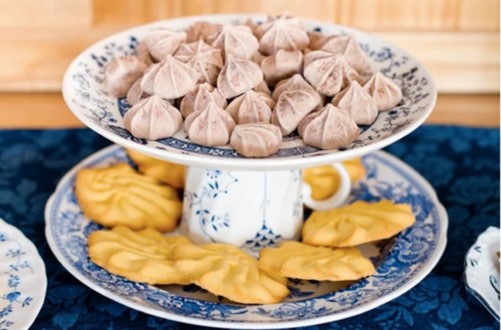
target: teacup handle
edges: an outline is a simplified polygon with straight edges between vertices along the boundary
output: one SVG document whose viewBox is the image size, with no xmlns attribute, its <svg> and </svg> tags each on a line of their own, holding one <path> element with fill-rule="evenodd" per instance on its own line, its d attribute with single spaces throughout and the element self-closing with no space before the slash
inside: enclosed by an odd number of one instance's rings
<svg viewBox="0 0 501 330">
<path fill-rule="evenodd" d="M 351 180 L 349 174 L 341 163 L 334 163 L 336 164 L 331 164 L 337 171 L 340 177 L 340 184 L 339 188 L 336 193 L 327 199 L 323 200 L 314 200 L 311 196 L 311 187 L 307 183 L 303 181 L 302 191 L 303 193 L 303 203 L 308 207 L 313 210 L 320 211 L 331 209 L 339 206 L 343 204 L 349 195 L 351 190 Z"/>
</svg>

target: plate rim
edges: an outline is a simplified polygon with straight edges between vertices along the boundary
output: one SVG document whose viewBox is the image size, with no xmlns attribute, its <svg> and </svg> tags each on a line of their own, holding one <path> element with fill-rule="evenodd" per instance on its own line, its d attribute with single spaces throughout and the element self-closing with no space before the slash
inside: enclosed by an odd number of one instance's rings
<svg viewBox="0 0 501 330">
<path fill-rule="evenodd" d="M 475 241 L 470 247 L 467 252 L 464 259 L 464 268 L 463 276 L 465 288 L 470 294 L 478 300 L 481 305 L 485 307 L 492 316 L 500 323 L 500 317 L 499 310 L 492 306 L 488 299 L 484 298 L 485 294 L 480 291 L 482 291 L 478 286 L 476 282 L 472 283 L 473 272 L 472 267 L 468 261 L 472 253 L 476 253 L 473 249 L 484 240 L 486 239 L 487 234 L 490 234 L 490 231 L 496 231 L 498 240 L 499 240 L 500 228 L 494 226 L 490 226 L 480 234 Z"/>
<path fill-rule="evenodd" d="M 47 274 L 45 264 L 35 244 L 17 227 L 1 218 L 0 219 L 0 231 L 4 228 L 10 230 L 16 237 L 9 237 L 9 241 L 16 241 L 23 249 L 27 254 L 24 256 L 29 256 L 30 261 L 34 263 L 37 266 L 33 268 L 38 275 L 37 276 L 39 280 L 39 285 L 35 286 L 37 289 L 35 293 L 39 295 L 39 299 L 34 301 L 30 304 L 32 313 L 27 313 L 22 309 L 23 317 L 19 319 L 25 321 L 21 324 L 14 324 L 17 329 L 28 329 L 33 325 L 43 306 L 46 296 L 48 284 Z"/>
<path fill-rule="evenodd" d="M 116 302 L 128 307 L 145 313 L 154 316 L 179 322 L 196 325 L 212 327 L 250 329 L 275 329 L 313 325 L 336 321 L 352 317 L 366 312 L 384 304 L 400 296 L 417 285 L 431 272 L 443 255 L 447 242 L 448 215 L 431 184 L 409 165 L 396 157 L 384 151 L 376 151 L 375 153 L 395 162 L 421 183 L 423 187 L 429 194 L 430 199 L 434 204 L 440 220 L 440 230 L 436 247 L 427 263 L 409 281 L 385 296 L 352 309 L 335 314 L 300 320 L 260 322 L 254 323 L 250 321 L 230 322 L 215 320 L 207 320 L 169 313 L 167 318 L 162 312 L 123 298 L 112 293 L 89 280 L 70 264 L 66 260 L 56 245 L 50 229 L 50 210 L 56 195 L 63 183 L 76 173 L 85 163 L 90 161 L 116 149 L 123 149 L 118 145 L 111 145 L 91 154 L 72 167 L 60 180 L 54 192 L 48 200 L 45 209 L 45 234 L 49 246 L 56 258 L 67 271 L 82 283 L 94 291 Z"/>
<path fill-rule="evenodd" d="M 276 170 L 311 167 L 327 163 L 338 162 L 379 150 L 403 138 L 421 126 L 430 115 L 435 107 L 438 93 L 435 82 L 426 67 L 411 54 L 403 49 L 374 34 L 350 27 L 319 20 L 302 19 L 307 25 L 321 25 L 344 29 L 353 33 L 364 34 L 377 41 L 385 44 L 412 60 L 424 73 L 428 80 L 430 88 L 430 103 L 422 115 L 405 128 L 389 136 L 368 145 L 347 150 L 333 152 L 328 154 L 302 158 L 263 158 L 259 159 L 249 158 L 217 158 L 201 157 L 197 155 L 170 152 L 152 147 L 146 147 L 106 130 L 75 109 L 70 98 L 72 82 L 71 75 L 76 69 L 81 60 L 90 55 L 91 51 L 121 36 L 133 33 L 133 31 L 161 25 L 166 23 L 173 24 L 181 22 L 200 20 L 223 20 L 228 21 L 245 19 L 262 20 L 267 17 L 262 14 L 211 14 L 207 15 L 196 15 L 173 19 L 161 20 L 136 26 L 119 32 L 100 40 L 83 50 L 70 64 L 65 72 L 62 84 L 62 93 L 66 104 L 72 113 L 87 127 L 109 140 L 124 147 L 161 159 L 186 165 L 210 168 L 241 170 Z"/>
</svg>

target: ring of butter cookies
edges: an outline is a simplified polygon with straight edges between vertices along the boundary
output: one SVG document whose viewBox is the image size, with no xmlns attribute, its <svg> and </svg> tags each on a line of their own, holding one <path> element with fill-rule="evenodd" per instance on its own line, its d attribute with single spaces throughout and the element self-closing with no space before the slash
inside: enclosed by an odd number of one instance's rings
<svg viewBox="0 0 501 330">
<path fill-rule="evenodd" d="M 278 303 L 290 293 L 285 284 L 287 279 L 281 276 L 271 275 L 259 269 L 257 260 L 238 248 L 230 245 L 213 243 L 199 246 L 195 245 L 179 245 L 173 250 L 173 255 L 176 260 L 175 265 L 184 276 L 199 286 L 216 295 L 225 297 L 235 302 L 250 304 L 265 304 Z"/>
<path fill-rule="evenodd" d="M 75 193 L 81 208 L 85 216 L 106 227 L 113 227 L 119 225 L 124 225 L 134 230 L 139 230 L 148 227 L 152 227 L 162 232 L 171 231 L 175 229 L 182 212 L 182 203 L 179 198 L 177 190 L 163 184 L 156 179 L 139 174 L 127 164 L 123 163 L 107 168 L 83 169 L 77 174 L 75 185 Z"/>
<path fill-rule="evenodd" d="M 175 188 L 180 189 L 184 188 L 185 182 L 186 167 L 182 165 L 169 162 L 157 159 L 132 150 L 127 149 L 127 154 L 137 166 L 139 171 L 147 176 L 154 178 Z"/>
<path fill-rule="evenodd" d="M 259 267 L 266 272 L 273 273 L 291 278 L 322 281 L 348 281 L 357 280 L 375 273 L 375 268 L 369 259 L 365 258 L 357 248 L 346 248 L 336 249 L 312 246 L 303 243 L 292 241 L 283 241 L 277 248 L 265 248 L 260 251 Z"/>
<path fill-rule="evenodd" d="M 316 211 L 312 213 L 305 223 L 302 230 L 302 242 L 312 245 L 336 247 L 346 247 L 383 239 L 388 238 L 411 226 L 416 221 L 410 205 L 404 204 L 395 204 L 388 200 L 383 200 L 376 203 L 368 203 L 361 200 L 349 205 L 326 211 Z"/>
<path fill-rule="evenodd" d="M 124 226 L 119 226 L 109 230 L 101 230 L 92 232 L 88 238 L 88 249 L 90 259 L 96 264 L 114 274 L 122 276 L 130 280 L 152 284 L 159 284 L 163 285 L 172 284 L 188 284 L 191 282 L 179 272 L 175 266 L 172 257 L 172 250 L 177 246 L 183 244 L 192 244 L 185 236 L 164 237 L 161 233 L 151 228 L 135 232 Z"/>
</svg>

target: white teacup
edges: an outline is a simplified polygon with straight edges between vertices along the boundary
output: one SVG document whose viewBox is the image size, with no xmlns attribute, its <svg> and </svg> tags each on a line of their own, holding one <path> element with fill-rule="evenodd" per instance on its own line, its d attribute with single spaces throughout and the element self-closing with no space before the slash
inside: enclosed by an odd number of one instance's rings
<svg viewBox="0 0 501 330">
<path fill-rule="evenodd" d="M 302 170 L 296 170 L 260 172 L 256 171 L 226 171 L 189 167 L 185 185 L 183 217 L 180 228 L 181 232 L 197 243 L 215 242 L 232 244 L 252 252 L 257 252 L 263 247 L 272 246 L 282 240 L 295 240 L 299 238 L 303 220 L 303 204 L 315 210 L 323 210 L 341 205 L 349 195 L 350 189 L 350 179 L 344 167 L 339 164 L 334 164 L 340 174 L 341 182 L 340 189 L 329 199 L 322 201 L 316 201 L 311 198 L 311 189 L 302 179 Z"/>
</svg>

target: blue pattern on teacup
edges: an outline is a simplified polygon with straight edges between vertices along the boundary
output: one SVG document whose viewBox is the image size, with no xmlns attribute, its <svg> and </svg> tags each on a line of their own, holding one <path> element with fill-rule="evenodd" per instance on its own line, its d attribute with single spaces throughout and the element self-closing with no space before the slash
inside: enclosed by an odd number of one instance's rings
<svg viewBox="0 0 501 330">
<path fill-rule="evenodd" d="M 173 315 L 208 321 L 246 322 L 251 314 L 254 322 L 276 322 L 302 320 L 326 316 L 334 316 L 345 311 L 364 306 L 405 286 L 431 259 L 440 239 L 441 225 L 440 215 L 429 191 L 407 171 L 379 154 L 364 156 L 364 163 L 369 172 L 368 178 L 353 193 L 352 199 L 376 200 L 382 198 L 388 198 L 394 201 L 407 199 L 420 214 L 414 226 L 398 235 L 396 239 L 390 240 L 381 245 L 380 255 L 372 260 L 377 264 L 377 271 L 374 275 L 336 292 L 331 292 L 328 284 L 303 281 L 290 281 L 292 295 L 282 303 L 274 306 L 244 306 L 221 301 L 216 297 L 203 295 L 195 290 L 162 289 L 142 283 L 132 282 L 118 276 L 112 275 L 95 265 L 89 260 L 86 247 L 86 236 L 98 227 L 83 216 L 73 196 L 73 186 L 74 176 L 70 179 L 62 182 L 49 208 L 47 222 L 57 250 L 72 269 L 112 297 L 116 297 L 127 301 L 131 304 L 145 307 L 166 316 Z M 85 166 L 105 166 L 127 158 L 123 150 L 114 146 L 99 157 L 87 162 Z M 421 254 L 409 256 L 407 249 L 414 244 L 419 244 Z M 393 173 L 390 180 L 384 173 L 389 169 Z"/>
<path fill-rule="evenodd" d="M 108 97 L 103 83 L 105 66 L 116 56 L 133 54 L 138 40 L 147 32 L 148 28 L 139 28 L 128 34 L 115 38 L 101 44 L 83 58 L 79 58 L 70 78 L 71 88 L 68 99 L 70 107 L 84 117 L 89 119 L 102 129 L 114 135 L 138 144 L 177 153 L 230 158 L 242 158 L 231 147 L 206 147 L 191 142 L 182 130 L 172 137 L 151 141 L 134 137 L 124 127 L 122 118 L 129 107 L 125 99 L 115 99 Z M 362 133 L 358 139 L 341 150 L 348 150 L 367 146 L 390 137 L 411 126 L 428 112 L 435 97 L 434 91 L 428 75 L 416 61 L 410 58 L 403 52 L 380 41 L 375 41 L 368 35 L 337 26 L 326 25 L 315 29 L 340 34 L 355 33 L 360 42 L 361 47 L 373 61 L 378 70 L 390 77 L 402 88 L 403 100 L 393 110 L 380 113 L 376 121 L 371 125 L 360 127 Z M 284 146 L 270 158 L 310 157 L 328 154 L 333 151 L 324 151 L 304 144 L 299 135 L 292 135 L 284 139 Z"/>
</svg>

